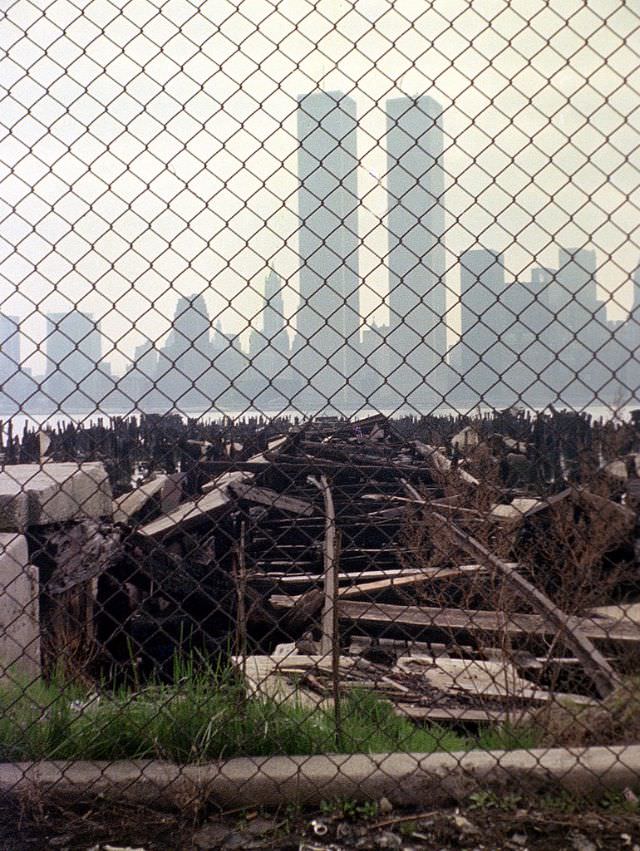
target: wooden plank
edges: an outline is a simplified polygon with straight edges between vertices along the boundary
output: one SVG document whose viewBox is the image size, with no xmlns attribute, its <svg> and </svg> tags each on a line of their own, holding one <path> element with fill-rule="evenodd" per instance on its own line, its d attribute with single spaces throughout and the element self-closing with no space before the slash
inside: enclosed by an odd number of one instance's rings
<svg viewBox="0 0 640 851">
<path fill-rule="evenodd" d="M 210 518 L 225 512 L 233 502 L 228 492 L 228 487 L 231 482 L 245 481 L 252 475 L 246 472 L 237 471 L 225 473 L 217 478 L 215 489 L 194 500 L 184 503 L 168 514 L 140 528 L 138 533 L 148 538 L 164 537 L 173 533 L 185 531 L 196 526 Z"/>
<path fill-rule="evenodd" d="M 462 707 L 432 706 L 417 706 L 399 702 L 394 705 L 395 713 L 414 721 L 438 723 L 491 723 L 495 724 L 512 723 L 517 719 L 519 721 L 523 720 L 531 709 L 512 708 L 508 711 L 502 710 L 492 710 Z"/>
<path fill-rule="evenodd" d="M 314 515 L 316 511 L 312 503 L 305 500 L 279 493 L 271 489 L 242 482 L 232 482 L 228 487 L 237 498 L 281 511 L 308 517 Z"/>
<path fill-rule="evenodd" d="M 339 573 L 338 579 L 340 583 L 372 582 L 376 581 L 415 575 L 416 570 L 408 568 L 399 568 L 387 569 L 381 568 L 377 570 L 370 570 Z M 286 573 L 279 571 L 270 571 L 265 573 L 256 572 L 248 577 L 250 581 L 270 580 L 284 585 L 291 584 L 300 584 L 306 582 L 312 584 L 318 584 L 321 580 L 321 575 L 314 573 L 307 573 L 295 574 L 290 572 Z M 289 565 L 289 562 L 270 562 L 270 564 L 282 564 Z M 257 562 L 258 565 L 268 564 L 265 562 Z M 311 562 L 298 562 L 298 564 L 308 564 Z M 473 565 L 466 565 L 460 567 L 469 568 Z M 341 563 L 345 562 L 342 556 Z M 440 570 L 438 567 L 433 570 Z"/>
<path fill-rule="evenodd" d="M 452 634 L 458 638 L 465 636 L 484 635 L 507 636 L 514 639 L 522 639 L 534 636 L 547 640 L 556 638 L 556 631 L 546 618 L 535 614 L 514 613 L 507 615 L 502 612 L 448 608 L 415 607 L 367 602 L 343 601 L 339 607 L 339 617 L 342 621 L 363 626 L 374 625 L 388 628 L 392 625 L 401 628 L 411 628 L 441 634 Z M 569 616 L 570 624 L 578 627 L 593 641 L 614 643 L 631 647 L 640 647 L 640 628 L 627 622 L 621 622 L 605 618 L 594 619 Z"/>
<path fill-rule="evenodd" d="M 453 568 L 439 568 L 427 569 L 400 577 L 392 577 L 380 580 L 350 586 L 339 591 L 339 598 L 348 598 L 362 594 L 366 595 L 384 590 L 390 590 L 396 587 L 401 587 L 418 584 L 429 581 L 436 581 L 449 578 L 481 573 L 486 573 L 486 569 L 479 565 L 469 565 Z"/>
<path fill-rule="evenodd" d="M 468 484 L 478 485 L 479 481 L 473 476 L 464 470 L 458 467 L 454 468 L 451 461 L 441 452 L 436 447 L 423 443 L 416 439 L 413 444 L 418 452 L 424 459 L 428 461 L 433 470 L 441 475 L 452 474 L 456 476 Z"/>
<path fill-rule="evenodd" d="M 339 571 L 337 553 L 338 549 L 335 510 L 332 493 L 327 478 L 323 474 L 319 481 L 310 477 L 310 482 L 320 489 L 323 494 L 325 513 L 325 535 L 323 547 L 323 581 L 324 597 L 321 624 L 321 633 L 320 650 L 322 655 L 332 653 L 332 658 L 335 664 L 339 653 L 337 611 L 336 602 L 338 590 L 338 577 Z M 334 663 L 334 674 L 336 673 Z"/>
<path fill-rule="evenodd" d="M 185 474 L 178 473 L 169 475 L 163 474 L 156 475 L 152 480 L 145 482 L 136 488 L 114 499 L 113 504 L 113 522 L 130 523 L 138 514 L 138 518 L 151 501 L 157 504 L 157 511 L 167 512 L 174 510 L 179 504 L 182 497 L 182 481 Z M 150 519 L 146 511 L 147 516 L 142 519 Z"/>
<path fill-rule="evenodd" d="M 338 598 L 343 599 L 361 595 L 373 594 L 379 591 L 419 584 L 423 582 L 434 581 L 486 572 L 486 568 L 481 565 L 466 565 L 453 568 L 428 568 L 418 572 L 414 571 L 400 576 L 390 576 L 374 581 L 356 584 L 341 588 L 338 592 Z M 270 597 L 270 603 L 276 608 L 292 608 L 306 595 L 279 595 L 275 594 Z M 356 580 L 358 575 L 353 575 Z"/>
<path fill-rule="evenodd" d="M 223 473 L 242 471 L 250 473 L 259 473 L 263 472 L 270 466 L 271 462 L 267 460 L 263 453 L 258 453 L 245 460 L 231 459 L 201 460 L 199 463 L 200 468 L 204 471 L 218 476 Z M 216 487 L 215 480 L 204 485 L 202 489 L 204 493 Z"/>
<path fill-rule="evenodd" d="M 633 603 L 629 604 L 623 604 L 594 607 L 591 612 L 595 618 L 605 617 L 619 623 L 632 623 L 640 627 L 640 603 Z"/>
<path fill-rule="evenodd" d="M 378 462 L 373 461 L 366 463 L 347 461 L 339 461 L 317 455 L 306 454 L 298 456 L 290 455 L 283 455 L 279 457 L 269 452 L 264 452 L 267 460 L 274 462 L 274 467 L 286 471 L 315 471 L 320 470 L 335 474 L 341 471 L 346 471 L 358 475 L 381 473 L 388 474 L 396 473 L 415 474 L 421 472 L 421 467 L 417 465 L 402 464 L 397 462 L 382 459 Z M 318 444 L 318 451 L 322 451 L 322 444 Z"/>
</svg>

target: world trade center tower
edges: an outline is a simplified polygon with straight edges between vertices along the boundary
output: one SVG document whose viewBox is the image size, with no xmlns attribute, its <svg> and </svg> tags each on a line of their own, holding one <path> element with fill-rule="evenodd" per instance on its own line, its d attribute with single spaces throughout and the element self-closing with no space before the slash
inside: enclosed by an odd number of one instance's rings
<svg viewBox="0 0 640 851">
<path fill-rule="evenodd" d="M 320 402 L 334 398 L 345 399 L 351 378 L 360 366 L 359 339 L 360 314 L 359 304 L 357 156 L 356 138 L 357 132 L 356 106 L 353 99 L 339 92 L 316 91 L 299 98 L 297 111 L 299 198 L 300 307 L 297 316 L 297 331 L 293 364 L 305 380 L 308 393 L 315 391 Z"/>
<path fill-rule="evenodd" d="M 387 337 L 387 384 L 398 396 L 398 401 L 405 400 L 422 410 L 440 402 L 447 389 L 446 340 L 445 252 L 444 241 L 445 227 L 442 110 L 442 106 L 430 97 L 422 96 L 417 98 L 399 97 L 386 102 L 387 130 L 386 134 L 389 250 L 389 327 Z"/>
</svg>

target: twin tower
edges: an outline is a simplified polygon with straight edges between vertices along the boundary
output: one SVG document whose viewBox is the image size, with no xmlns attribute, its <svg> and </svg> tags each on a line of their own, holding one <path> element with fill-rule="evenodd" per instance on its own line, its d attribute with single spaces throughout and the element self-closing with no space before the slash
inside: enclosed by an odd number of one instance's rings
<svg viewBox="0 0 640 851">
<path fill-rule="evenodd" d="M 442 106 L 429 97 L 389 99 L 386 103 L 386 173 L 388 245 L 380 247 L 379 263 L 389 270 L 389 326 L 381 330 L 375 352 L 364 352 L 361 341 L 362 319 L 359 300 L 360 277 L 358 255 L 360 243 L 358 177 L 362 168 L 357 151 L 357 120 L 355 100 L 341 93 L 317 91 L 299 98 L 297 112 L 299 196 L 300 307 L 298 312 L 293 364 L 325 399 L 341 392 L 357 391 L 368 398 L 378 384 L 387 393 L 395 387 L 402 397 L 425 401 L 443 392 L 438 374 L 446 355 L 445 300 L 445 230 Z"/>
</svg>

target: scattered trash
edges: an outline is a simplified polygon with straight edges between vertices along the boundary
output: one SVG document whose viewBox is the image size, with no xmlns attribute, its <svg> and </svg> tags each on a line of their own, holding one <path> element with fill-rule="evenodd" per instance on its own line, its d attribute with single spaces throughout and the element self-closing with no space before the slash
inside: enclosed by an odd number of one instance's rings
<svg viewBox="0 0 640 851">
<path fill-rule="evenodd" d="M 328 829 L 327 825 L 323 822 L 317 819 L 313 819 L 311 822 L 311 826 L 315 835 L 318 836 L 323 836 L 328 833 Z"/>
</svg>

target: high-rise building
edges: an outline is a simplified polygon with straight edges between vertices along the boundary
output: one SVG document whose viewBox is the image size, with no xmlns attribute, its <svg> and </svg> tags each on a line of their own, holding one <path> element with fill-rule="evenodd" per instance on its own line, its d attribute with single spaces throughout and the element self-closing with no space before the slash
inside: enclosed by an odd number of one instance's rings
<svg viewBox="0 0 640 851">
<path fill-rule="evenodd" d="M 10 378 L 18 372 L 20 364 L 20 320 L 16 317 L 5 315 L 0 315 L 0 381 L 3 385 Z"/>
<path fill-rule="evenodd" d="M 388 384 L 407 401 L 421 405 L 437 402 L 447 389 L 443 384 L 444 360 L 446 356 L 445 227 L 442 106 L 430 97 L 402 97 L 386 101 L 387 131 L 386 135 L 389 251 L 388 257 L 389 277 Z"/>
<path fill-rule="evenodd" d="M 502 255 L 486 249 L 476 249 L 465 252 L 460 258 L 461 308 L 461 338 L 453 354 L 453 364 L 461 382 L 459 390 L 460 395 L 491 402 L 500 396 L 502 376 L 505 368 L 511 361 L 501 337 L 513 322 L 512 314 L 501 301 L 505 288 L 505 273 Z"/>
<path fill-rule="evenodd" d="M 44 390 L 48 398 L 70 412 L 93 407 L 99 400 L 100 375 L 98 367 L 102 359 L 102 339 L 97 323 L 91 315 L 73 309 L 66 313 L 47 314 L 47 334 L 45 342 L 46 368 Z"/>
<path fill-rule="evenodd" d="M 356 146 L 356 108 L 354 100 L 339 92 L 317 91 L 299 98 L 297 111 L 299 198 L 300 305 L 297 314 L 297 332 L 295 344 L 295 367 L 306 381 L 306 394 L 315 391 L 318 401 L 331 400 L 342 391 L 343 400 L 346 384 L 360 365 L 359 342 L 360 313 L 359 305 L 357 151 Z"/>
<path fill-rule="evenodd" d="M 287 321 L 284 315 L 284 301 L 282 291 L 282 282 L 276 271 L 271 268 L 265 280 L 264 305 L 261 313 L 262 321 L 262 330 L 255 329 L 251 331 L 249 353 L 251 362 L 248 377 L 248 392 L 260 402 L 265 402 L 286 387 L 288 390 L 290 344 L 287 328 Z"/>
<path fill-rule="evenodd" d="M 289 353 L 290 344 L 286 328 L 287 323 L 284 314 L 284 303 L 282 291 L 282 282 L 276 271 L 271 268 L 265 282 L 265 304 L 263 312 L 263 336 L 273 354 L 279 359 L 286 358 Z"/>
<path fill-rule="evenodd" d="M 611 374 L 605 364 L 604 348 L 610 338 L 604 304 L 597 298 L 597 267 L 595 251 L 582 248 L 560 248 L 558 269 L 549 288 L 549 309 L 554 317 L 549 331 L 555 355 L 555 359 L 552 371 L 554 388 L 562 401 L 568 404 L 588 404 L 604 393 L 606 385 L 611 379 Z"/>
<path fill-rule="evenodd" d="M 0 315 L 0 406 L 3 410 L 9 410 L 16 404 L 20 404 L 27 388 L 28 379 L 21 370 L 20 355 L 20 320 L 16 317 L 5 315 Z"/>
<path fill-rule="evenodd" d="M 290 348 L 289 337 L 287 333 L 287 321 L 284 315 L 284 300 L 282 296 L 282 281 L 275 269 L 270 269 L 264 283 L 264 307 L 262 311 L 262 331 L 253 332 L 250 354 L 254 365 L 269 383 L 278 378 L 282 378 L 282 372 L 287 363 Z"/>
<path fill-rule="evenodd" d="M 145 338 L 143 342 L 135 348 L 132 366 L 119 382 L 119 388 L 125 397 L 125 408 L 129 406 L 143 410 L 151 410 L 157 402 L 157 395 L 156 384 L 158 377 L 158 362 L 159 352 L 151 339 Z"/>
<path fill-rule="evenodd" d="M 211 364 L 211 346 L 210 339 L 211 323 L 206 303 L 202 292 L 188 296 L 182 296 L 178 299 L 172 324 L 172 328 L 161 351 L 158 367 L 161 374 L 159 384 L 161 390 L 177 409 L 207 408 L 209 394 L 207 385 Z"/>
<path fill-rule="evenodd" d="M 531 270 L 531 282 L 525 285 L 528 295 L 528 302 L 518 314 L 521 343 L 518 357 L 522 366 L 522 382 L 520 392 L 524 403 L 537 406 L 556 401 L 554 390 L 553 366 L 555 359 L 553 336 L 554 317 L 550 307 L 556 271 L 545 267 L 536 267 Z"/>
<path fill-rule="evenodd" d="M 594 250 L 560 248 L 558 270 L 555 277 L 556 285 L 553 289 L 552 306 L 555 312 L 562 312 L 564 325 L 572 331 L 579 331 L 592 318 L 598 314 L 602 304 L 597 297 L 596 254 Z"/>
<path fill-rule="evenodd" d="M 624 364 L 621 371 L 623 386 L 629 398 L 633 399 L 636 403 L 640 403 L 640 264 L 636 269 L 632 278 L 633 284 L 633 290 L 631 308 L 627 319 L 622 329 L 621 340 L 624 350 Z"/>
</svg>

